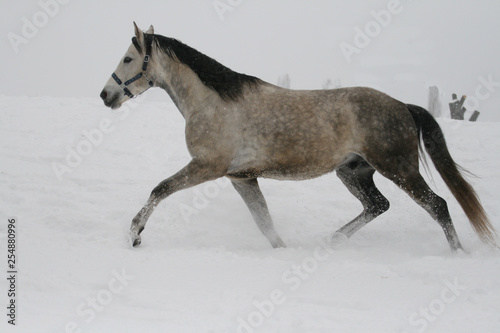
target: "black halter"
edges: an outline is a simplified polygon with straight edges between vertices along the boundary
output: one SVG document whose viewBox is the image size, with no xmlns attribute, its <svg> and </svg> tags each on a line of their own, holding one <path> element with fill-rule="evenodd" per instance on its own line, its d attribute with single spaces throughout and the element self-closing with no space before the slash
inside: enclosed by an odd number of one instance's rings
<svg viewBox="0 0 500 333">
<path fill-rule="evenodd" d="M 133 98 L 135 97 L 130 91 L 127 87 L 128 85 L 144 76 L 148 81 L 149 86 L 152 87 L 153 85 L 153 81 L 149 78 L 148 77 L 146 72 L 149 60 L 150 60 L 150 55 L 146 54 L 144 58 L 142 68 L 142 72 L 141 72 L 132 78 L 124 82 L 122 82 L 118 76 L 114 73 L 113 72 L 111 76 L 124 91 L 125 95 L 129 96 L 129 98 Z"/>
</svg>

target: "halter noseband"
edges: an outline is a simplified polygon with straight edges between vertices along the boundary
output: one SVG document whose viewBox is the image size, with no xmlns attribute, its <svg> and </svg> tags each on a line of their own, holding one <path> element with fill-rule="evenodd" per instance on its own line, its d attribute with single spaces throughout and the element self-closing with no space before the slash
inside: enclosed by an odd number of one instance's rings
<svg viewBox="0 0 500 333">
<path fill-rule="evenodd" d="M 148 81 L 149 86 L 151 87 L 153 86 L 153 82 L 146 74 L 148 63 L 150 59 L 150 55 L 146 54 L 144 58 L 142 68 L 142 72 L 141 72 L 132 78 L 124 82 L 122 82 L 118 76 L 113 72 L 111 76 L 124 91 L 125 95 L 129 96 L 129 98 L 133 98 L 135 97 L 130 91 L 127 87 L 130 84 L 144 76 Z"/>
</svg>

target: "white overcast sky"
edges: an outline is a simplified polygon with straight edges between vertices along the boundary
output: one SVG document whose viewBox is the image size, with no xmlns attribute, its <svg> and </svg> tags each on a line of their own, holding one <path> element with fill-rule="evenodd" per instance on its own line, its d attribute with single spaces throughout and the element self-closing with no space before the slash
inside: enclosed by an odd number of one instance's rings
<svg viewBox="0 0 500 333">
<path fill-rule="evenodd" d="M 145 0 L 137 1 L 99 0 L 30 0 L 16 1 L 0 0 L 1 68 L 2 77 L 0 94 L 14 96 L 97 97 L 108 78 L 129 45 L 134 21 L 144 30 L 153 24 L 157 33 L 179 39 L 236 71 L 254 75 L 275 84 L 280 76 L 288 72 L 293 89 L 318 89 L 326 79 L 339 80 L 343 86 L 362 85 L 375 87 L 405 102 L 427 105 L 427 87 L 436 84 L 444 93 L 444 104 L 448 103 L 452 92 L 479 97 L 480 120 L 500 121 L 500 0 L 384 0 L 364 1 L 332 0 L 305 1 L 291 0 L 219 0 L 232 8 L 219 17 L 212 0 Z M 341 50 L 341 43 L 355 45 L 356 29 L 376 28 L 374 13 L 392 6 L 398 9 L 389 22 L 371 37 L 369 44 L 347 61 Z M 13 46 L 8 36 L 24 38 L 23 43 Z M 37 21 L 40 26 L 35 32 L 26 26 Z M 170 98 L 156 92 L 151 98 Z M 485 87 L 484 80 L 491 82 Z"/>
</svg>

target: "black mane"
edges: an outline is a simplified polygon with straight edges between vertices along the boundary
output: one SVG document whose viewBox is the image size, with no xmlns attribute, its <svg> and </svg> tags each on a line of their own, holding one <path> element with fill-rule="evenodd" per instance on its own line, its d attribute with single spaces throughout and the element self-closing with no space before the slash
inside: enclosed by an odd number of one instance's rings
<svg viewBox="0 0 500 333">
<path fill-rule="evenodd" d="M 227 101 L 231 100 L 236 101 L 242 96 L 244 87 L 249 84 L 252 88 L 256 88 L 262 81 L 255 77 L 235 72 L 209 57 L 175 39 L 153 34 L 145 34 L 145 43 L 150 55 L 150 51 L 153 41 L 158 48 L 172 59 L 176 59 L 182 63 L 190 67 L 193 72 L 197 74 L 203 84 L 217 92 L 221 98 Z"/>
</svg>

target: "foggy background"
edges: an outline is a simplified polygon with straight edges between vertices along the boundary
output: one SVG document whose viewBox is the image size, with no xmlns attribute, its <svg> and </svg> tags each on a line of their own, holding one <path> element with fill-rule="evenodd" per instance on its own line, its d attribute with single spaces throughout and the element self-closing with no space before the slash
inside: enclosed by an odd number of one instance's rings
<svg viewBox="0 0 500 333">
<path fill-rule="evenodd" d="M 479 121 L 500 121 L 500 115 L 500 22 L 500 1 L 406 0 L 354 1 L 324 0 L 320 1 L 210 0 L 172 1 L 164 0 L 121 1 L 37 0 L 10 1 L 2 0 L 0 4 L 1 95 L 13 96 L 97 97 L 131 42 L 134 20 L 144 31 L 153 23 L 156 33 L 176 38 L 217 60 L 235 71 L 253 75 L 276 85 L 280 76 L 289 75 L 292 89 L 321 89 L 329 78 L 334 85 L 348 86 L 361 85 L 377 88 L 405 102 L 427 106 L 428 86 L 437 85 L 443 95 L 443 115 L 449 117 L 448 103 L 452 94 L 472 96 L 480 94 Z M 355 46 L 356 31 L 371 27 L 376 29 L 373 12 L 387 11 L 388 6 L 396 6 L 399 12 L 391 16 L 388 23 L 373 34 L 368 45 L 362 48 L 347 61 L 340 46 L 345 43 Z M 162 90 L 149 93 L 148 99 L 170 99 Z M 484 88 L 484 80 L 493 82 Z"/>
</svg>

